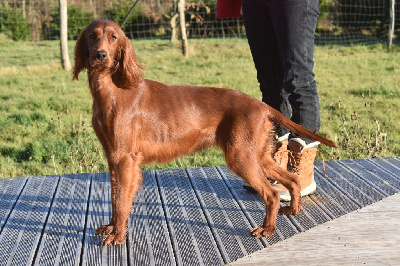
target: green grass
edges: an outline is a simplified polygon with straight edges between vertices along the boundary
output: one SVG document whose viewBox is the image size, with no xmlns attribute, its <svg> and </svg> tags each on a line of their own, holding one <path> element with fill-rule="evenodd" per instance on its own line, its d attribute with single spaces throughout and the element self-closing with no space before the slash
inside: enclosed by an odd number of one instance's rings
<svg viewBox="0 0 400 266">
<path fill-rule="evenodd" d="M 59 63 L 59 46 L 57 42 L 13 42 L 0 38 L 0 177 L 108 171 L 105 158 L 91 126 L 91 108 L 92 100 L 88 87 L 86 74 L 82 73 L 78 82 L 72 81 L 71 74 L 61 69 Z M 331 46 L 317 46 L 315 53 L 315 69 L 320 98 L 322 126 L 320 133 L 337 141 L 341 148 L 336 150 L 321 146 L 325 159 L 362 158 L 380 156 L 398 156 L 400 152 L 400 116 L 398 110 L 400 105 L 399 72 L 400 53 L 398 47 L 388 52 L 384 46 L 359 46 L 353 47 Z M 139 62 L 146 66 L 144 77 L 167 83 L 180 84 L 207 85 L 232 88 L 247 93 L 258 99 L 261 97 L 251 56 L 246 40 L 235 39 L 190 40 L 190 58 L 186 59 L 181 55 L 179 47 L 172 46 L 168 41 L 154 40 L 133 41 Z M 149 168 L 173 168 L 224 164 L 222 153 L 216 147 L 191 156 L 182 158 L 168 164 L 145 166 Z M 69 45 L 72 60 L 73 41 Z"/>
</svg>

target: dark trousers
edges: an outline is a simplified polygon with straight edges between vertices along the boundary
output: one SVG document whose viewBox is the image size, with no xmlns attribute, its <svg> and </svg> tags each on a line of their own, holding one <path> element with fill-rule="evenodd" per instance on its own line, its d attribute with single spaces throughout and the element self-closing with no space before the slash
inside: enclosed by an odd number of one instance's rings
<svg viewBox="0 0 400 266">
<path fill-rule="evenodd" d="M 257 78 L 260 84 L 263 102 L 282 112 L 286 117 L 314 132 L 318 132 L 320 127 L 319 102 L 313 70 L 314 64 L 313 58 L 315 29 L 319 12 L 319 0 L 242 0 L 242 8 L 247 37 L 257 72 Z M 277 127 L 278 136 L 286 135 L 289 131 L 285 128 Z M 289 138 L 298 137 L 292 133 Z M 312 142 L 303 138 L 308 143 Z"/>
</svg>

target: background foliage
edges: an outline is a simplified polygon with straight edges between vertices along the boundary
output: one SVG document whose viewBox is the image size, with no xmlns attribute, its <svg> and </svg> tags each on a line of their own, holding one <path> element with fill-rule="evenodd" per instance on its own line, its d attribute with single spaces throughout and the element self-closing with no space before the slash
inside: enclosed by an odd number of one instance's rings
<svg viewBox="0 0 400 266">
<path fill-rule="evenodd" d="M 91 108 L 92 100 L 88 87 L 86 73 L 81 73 L 79 81 L 72 81 L 72 74 L 60 69 L 58 41 L 24 42 L 17 42 L 0 40 L 0 74 L 0 176 L 16 176 L 108 171 L 106 162 L 100 145 L 91 126 Z M 316 47 L 315 56 L 315 69 L 320 98 L 322 127 L 320 132 L 339 143 L 339 150 L 320 146 L 326 160 L 391 156 L 400 156 L 400 148 L 400 114 L 397 109 L 400 105 L 399 74 L 400 53 L 398 46 L 388 50 L 384 45 L 352 46 L 325 45 Z M 258 99 L 260 95 L 256 75 L 247 40 L 235 38 L 191 40 L 189 49 L 190 59 L 183 58 L 178 47 L 165 40 L 142 40 L 133 42 L 139 61 L 146 66 L 144 77 L 171 84 L 188 84 L 231 88 L 249 94 Z M 223 154 L 215 148 L 192 156 L 182 158 L 169 164 L 146 166 L 152 168 L 165 168 L 188 167 L 211 165 L 224 165 Z M 33 60 L 24 60 L 27 53 L 34 55 Z M 74 46 L 74 40 L 69 43 L 71 52 Z"/>
<path fill-rule="evenodd" d="M 342 35 L 341 41 L 358 42 L 360 38 L 376 38 L 381 41 L 387 36 L 389 20 L 389 0 L 320 0 L 320 17 L 318 23 L 317 32 L 320 37 L 324 35 L 327 40 L 337 39 Z M 15 40 L 49 40 L 58 39 L 59 29 L 58 0 L 4 0 L 0 5 L 0 32 Z M 177 13 L 176 0 L 141 0 L 129 19 L 125 31 L 130 38 L 170 38 L 172 30 L 171 23 Z M 188 0 L 186 7 L 186 23 L 188 36 L 198 38 L 228 36 L 244 36 L 243 19 L 216 19 L 216 0 L 208 0 L 200 1 Z M 93 19 L 106 18 L 121 23 L 133 3 L 128 0 L 69 0 L 68 5 L 68 36 L 71 40 L 75 39 L 80 31 Z M 400 0 L 396 0 L 396 16 L 395 25 L 396 33 L 399 34 L 400 16 Z"/>
</svg>

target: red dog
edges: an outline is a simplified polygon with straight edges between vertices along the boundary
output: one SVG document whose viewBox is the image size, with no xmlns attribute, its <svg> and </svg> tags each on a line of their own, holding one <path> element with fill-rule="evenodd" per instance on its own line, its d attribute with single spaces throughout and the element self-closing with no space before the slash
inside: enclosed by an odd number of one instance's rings
<svg viewBox="0 0 400 266">
<path fill-rule="evenodd" d="M 290 206 L 281 208 L 280 212 L 287 215 L 299 213 L 300 207 L 300 187 L 298 177 L 279 167 L 272 158 L 275 148 L 275 135 L 273 121 L 304 137 L 335 147 L 335 143 L 290 121 L 279 112 L 265 104 L 247 95 L 232 90 L 219 88 L 192 86 L 167 85 L 141 78 L 141 67 L 138 63 L 130 41 L 116 23 L 105 20 L 99 20 L 91 23 L 80 35 L 75 48 L 75 62 L 73 79 L 77 80 L 80 72 L 84 69 L 88 70 L 89 84 L 93 99 L 93 128 L 103 147 L 108 161 L 111 181 L 112 215 L 110 223 L 99 227 L 96 234 L 105 235 L 102 244 L 107 245 L 124 243 L 127 224 L 133 197 L 141 185 L 142 178 L 140 165 L 156 161 L 167 162 L 182 155 L 191 154 L 212 145 L 218 146 L 224 151 L 226 162 L 230 169 L 252 186 L 264 200 L 267 210 L 263 225 L 252 230 L 251 234 L 256 237 L 269 236 L 275 232 L 275 223 L 280 205 L 279 194 L 271 185 L 269 179 L 279 181 L 290 191 L 291 199 Z"/>
</svg>

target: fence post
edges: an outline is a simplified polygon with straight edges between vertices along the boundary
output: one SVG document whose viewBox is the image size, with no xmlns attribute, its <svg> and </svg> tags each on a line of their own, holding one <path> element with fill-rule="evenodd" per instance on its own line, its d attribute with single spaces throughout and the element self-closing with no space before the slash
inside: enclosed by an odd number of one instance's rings
<svg viewBox="0 0 400 266">
<path fill-rule="evenodd" d="M 184 13 L 185 1 L 183 0 L 179 0 L 178 4 L 178 8 L 180 20 L 180 27 L 182 43 L 182 52 L 185 57 L 188 57 L 188 44 L 186 31 L 185 12 Z"/>
<path fill-rule="evenodd" d="M 391 47 L 393 39 L 394 32 L 395 20 L 395 0 L 390 0 L 390 20 L 389 27 L 388 42 L 388 46 Z"/>
<path fill-rule="evenodd" d="M 60 23 L 60 46 L 62 65 L 64 69 L 68 71 L 71 70 L 71 65 L 68 52 L 68 43 L 67 18 L 67 0 L 59 0 Z"/>
<path fill-rule="evenodd" d="M 179 16 L 179 14 L 177 13 L 175 14 L 174 14 L 170 20 L 171 30 L 171 43 L 177 43 L 177 20 Z"/>
</svg>

